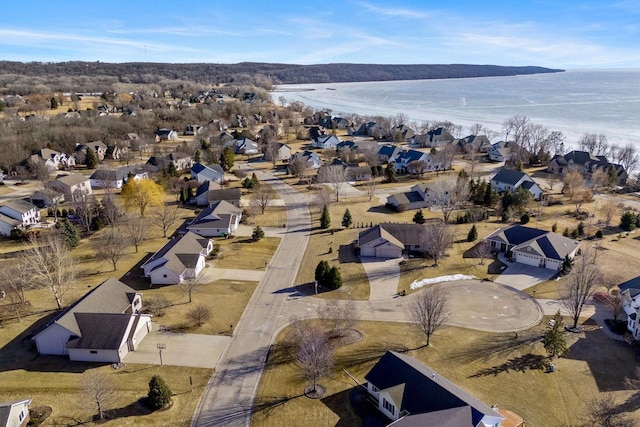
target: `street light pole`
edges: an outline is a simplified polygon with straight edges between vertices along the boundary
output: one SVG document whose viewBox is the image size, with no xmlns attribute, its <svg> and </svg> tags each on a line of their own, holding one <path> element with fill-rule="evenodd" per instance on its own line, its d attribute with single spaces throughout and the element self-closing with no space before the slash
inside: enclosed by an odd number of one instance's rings
<svg viewBox="0 0 640 427">
<path fill-rule="evenodd" d="M 159 351 L 160 365 L 163 366 L 162 352 L 165 348 L 166 350 L 166 344 L 162 343 L 158 343 L 157 346 L 157 348 Z"/>
</svg>

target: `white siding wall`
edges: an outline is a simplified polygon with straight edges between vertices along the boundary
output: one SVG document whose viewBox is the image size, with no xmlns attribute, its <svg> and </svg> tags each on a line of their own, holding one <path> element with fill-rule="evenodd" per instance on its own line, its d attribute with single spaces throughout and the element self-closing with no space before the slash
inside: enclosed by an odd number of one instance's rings
<svg viewBox="0 0 640 427">
<path fill-rule="evenodd" d="M 152 284 L 180 284 L 181 280 L 179 273 L 164 267 L 161 267 L 151 272 L 149 276 Z"/>
<path fill-rule="evenodd" d="M 54 355 L 62 355 L 67 354 L 65 347 L 67 341 L 72 334 L 72 332 L 54 322 L 50 327 L 38 334 L 35 338 L 37 349 L 39 354 Z"/>
<path fill-rule="evenodd" d="M 515 261 L 523 264 L 530 265 L 535 267 L 539 267 L 540 265 L 541 258 L 540 256 L 525 254 L 519 252 L 515 252 Z"/>
</svg>

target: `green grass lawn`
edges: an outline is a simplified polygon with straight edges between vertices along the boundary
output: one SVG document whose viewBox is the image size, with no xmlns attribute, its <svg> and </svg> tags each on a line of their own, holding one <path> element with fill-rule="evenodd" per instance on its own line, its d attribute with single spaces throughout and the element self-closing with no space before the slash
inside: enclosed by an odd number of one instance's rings
<svg viewBox="0 0 640 427">
<path fill-rule="evenodd" d="M 631 350 L 608 339 L 596 326 L 586 325 L 584 333 L 565 335 L 572 346 L 568 356 L 555 361 L 557 372 L 547 374 L 541 367 L 547 359 L 539 339 L 547 319 L 538 326 L 526 332 L 497 334 L 450 327 L 441 329 L 433 339 L 430 348 L 420 348 L 424 341 L 410 325 L 396 323 L 360 322 L 357 327 L 364 335 L 363 340 L 338 349 L 334 355 L 335 366 L 330 376 L 319 382 L 327 388 L 327 397 L 313 401 L 301 395 L 307 381 L 301 378 L 299 370 L 293 362 L 293 349 L 287 346 L 287 330 L 283 331 L 278 337 L 259 386 L 252 423 L 256 426 L 307 425 L 330 426 L 340 425 L 357 426 L 361 424 L 348 403 L 348 393 L 355 385 L 343 369 L 362 383 L 365 375 L 386 350 L 407 351 L 410 356 L 415 357 L 489 405 L 497 404 L 499 408 L 511 410 L 525 419 L 527 426 L 540 427 L 578 424 L 591 398 L 610 395 L 633 417 L 640 417 L 640 409 L 636 402 L 637 392 L 626 390 L 623 380 L 636 366 Z"/>
</svg>

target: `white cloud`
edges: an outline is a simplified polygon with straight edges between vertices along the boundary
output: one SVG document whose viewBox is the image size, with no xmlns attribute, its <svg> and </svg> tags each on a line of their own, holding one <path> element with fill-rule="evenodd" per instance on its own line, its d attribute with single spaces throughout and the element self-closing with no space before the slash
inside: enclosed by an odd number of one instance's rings
<svg viewBox="0 0 640 427">
<path fill-rule="evenodd" d="M 370 3 L 364 2 L 355 2 L 354 4 L 358 5 L 364 8 L 368 11 L 382 17 L 393 18 L 420 19 L 431 17 L 432 15 L 426 12 L 412 9 L 404 8 L 398 8 L 379 6 L 374 5 Z"/>
</svg>

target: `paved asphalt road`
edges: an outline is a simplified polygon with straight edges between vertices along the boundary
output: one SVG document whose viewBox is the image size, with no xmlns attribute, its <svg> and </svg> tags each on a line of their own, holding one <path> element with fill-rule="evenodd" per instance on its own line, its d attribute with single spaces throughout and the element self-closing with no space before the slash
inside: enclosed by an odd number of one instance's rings
<svg viewBox="0 0 640 427">
<path fill-rule="evenodd" d="M 281 242 L 256 290 L 249 302 L 240 321 L 236 327 L 230 345 L 222 356 L 200 402 L 193 421 L 193 426 L 245 426 L 249 424 L 254 397 L 268 353 L 271 340 L 275 333 L 288 294 L 280 292 L 292 286 L 307 245 L 310 229 L 310 215 L 304 197 L 285 183 L 263 172 L 255 171 L 260 181 L 268 181 L 280 195 L 287 205 L 287 233 L 283 235 Z"/>
</svg>

